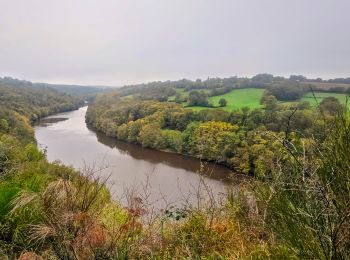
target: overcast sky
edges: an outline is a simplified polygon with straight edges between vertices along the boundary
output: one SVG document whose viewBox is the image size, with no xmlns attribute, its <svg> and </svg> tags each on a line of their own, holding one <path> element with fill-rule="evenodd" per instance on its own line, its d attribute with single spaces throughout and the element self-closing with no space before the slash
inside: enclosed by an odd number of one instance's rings
<svg viewBox="0 0 350 260">
<path fill-rule="evenodd" d="M 313 77 L 350 77 L 350 0 L 54 0 L 0 0 L 0 76 L 10 76 L 35 81 L 54 83 L 62 83 L 110 85 L 120 85 L 158 80 L 189 78 L 193 79 L 220 76 L 248 76 L 263 72 L 267 72 L 279 75 L 302 74 Z"/>
</svg>

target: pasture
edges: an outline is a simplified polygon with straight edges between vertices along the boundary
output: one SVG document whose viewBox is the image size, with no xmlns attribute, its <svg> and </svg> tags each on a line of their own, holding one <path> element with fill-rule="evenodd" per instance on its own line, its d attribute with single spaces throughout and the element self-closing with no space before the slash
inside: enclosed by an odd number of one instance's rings
<svg viewBox="0 0 350 260">
<path fill-rule="evenodd" d="M 244 89 L 235 89 L 228 93 L 221 95 L 209 97 L 209 100 L 213 107 L 209 107 L 195 106 L 187 107 L 187 102 L 183 102 L 182 105 L 187 108 L 196 111 L 207 109 L 214 109 L 221 108 L 227 111 L 231 111 L 238 110 L 244 107 L 249 107 L 250 109 L 261 108 L 260 100 L 264 92 L 264 89 L 256 88 L 246 88 Z M 345 104 L 347 95 L 346 94 L 327 92 L 314 92 L 314 95 L 310 92 L 303 96 L 300 100 L 292 102 L 279 102 L 282 104 L 294 104 L 297 102 L 302 102 L 306 101 L 310 103 L 311 106 L 315 106 L 321 102 L 325 98 L 331 96 L 336 98 L 343 104 Z M 185 93 L 184 89 L 174 89 L 184 97 L 187 97 L 190 91 Z M 222 97 L 227 101 L 227 105 L 224 107 L 219 107 L 219 101 Z M 174 101 L 175 96 L 171 96 L 168 101 Z M 209 92 L 209 89 L 204 91 Z"/>
<path fill-rule="evenodd" d="M 244 89 L 235 89 L 228 93 L 221 95 L 209 97 L 209 101 L 215 106 L 211 108 L 198 106 L 187 107 L 196 111 L 206 109 L 211 109 L 220 108 L 219 104 L 219 100 L 222 98 L 226 99 L 227 103 L 226 107 L 222 107 L 222 109 L 229 111 L 237 110 L 246 107 L 253 109 L 262 107 L 260 101 L 262 95 L 265 89 L 251 88 Z"/>
</svg>

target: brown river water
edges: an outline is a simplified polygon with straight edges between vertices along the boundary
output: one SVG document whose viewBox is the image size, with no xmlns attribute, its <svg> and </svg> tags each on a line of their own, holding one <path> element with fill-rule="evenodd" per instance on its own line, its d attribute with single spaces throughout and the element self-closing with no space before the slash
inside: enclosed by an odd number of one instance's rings
<svg viewBox="0 0 350 260">
<path fill-rule="evenodd" d="M 95 173 L 109 178 L 107 184 L 114 198 L 126 202 L 130 194 L 137 195 L 147 201 L 147 203 L 161 205 L 162 207 L 182 203 L 194 203 L 198 197 L 203 196 L 218 198 L 225 195 L 228 189 L 237 185 L 242 178 L 225 167 L 211 163 L 204 163 L 204 170 L 200 171 L 202 163 L 198 159 L 177 154 L 142 148 L 141 146 L 118 141 L 114 138 L 108 137 L 103 134 L 88 128 L 85 122 L 85 117 L 87 106 L 77 110 L 58 114 L 42 119 L 35 127 L 35 134 L 39 147 L 46 150 L 48 161 L 60 161 L 66 165 L 70 165 L 79 170 L 87 166 L 102 170 Z M 198 190 L 202 190 L 200 196 Z"/>
</svg>

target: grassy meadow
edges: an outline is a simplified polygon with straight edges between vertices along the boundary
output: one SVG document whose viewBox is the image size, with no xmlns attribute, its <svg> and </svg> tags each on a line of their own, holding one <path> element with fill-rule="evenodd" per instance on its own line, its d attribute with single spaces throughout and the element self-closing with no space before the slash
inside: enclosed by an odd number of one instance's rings
<svg viewBox="0 0 350 260">
<path fill-rule="evenodd" d="M 259 108 L 261 107 L 260 100 L 262 95 L 264 91 L 263 89 L 252 88 L 248 88 L 246 89 L 238 89 L 222 95 L 210 97 L 209 99 L 215 107 L 219 106 L 219 100 L 222 98 L 226 99 L 227 103 L 227 106 L 223 108 L 230 111 L 239 109 L 243 107 L 248 107 L 251 109 Z"/>
<path fill-rule="evenodd" d="M 209 97 L 209 101 L 215 106 L 212 108 L 203 107 L 199 106 L 187 107 L 188 108 L 197 111 L 205 109 L 214 109 L 219 107 L 219 100 L 222 98 L 226 99 L 227 103 L 227 106 L 223 107 L 224 110 L 229 111 L 233 111 L 245 107 L 249 107 L 250 109 L 261 108 L 260 100 L 263 94 L 264 89 L 252 88 L 247 88 L 245 89 L 237 89 L 225 94 L 216 96 Z M 314 92 L 316 99 L 316 101 L 311 91 L 303 96 L 300 100 L 296 102 L 301 102 L 305 101 L 309 102 L 312 107 L 320 103 L 324 98 L 332 96 L 338 99 L 342 104 L 346 104 L 347 94 L 324 92 Z M 280 102 L 286 104 L 294 104 L 295 102 Z M 184 102 L 182 106 L 186 106 L 186 102 Z M 188 94 L 185 91 L 184 94 Z M 348 103 L 348 107 L 350 106 Z"/>
<path fill-rule="evenodd" d="M 245 89 L 237 89 L 225 94 L 216 96 L 209 97 L 209 101 L 213 104 L 214 108 L 219 108 L 219 100 L 222 98 L 226 99 L 227 103 L 227 106 L 221 108 L 228 111 L 240 109 L 244 107 L 249 107 L 250 109 L 261 108 L 260 100 L 262 95 L 264 91 L 263 89 L 253 88 L 247 88 Z M 197 111 L 205 109 L 208 109 L 208 107 L 193 106 L 191 107 L 186 107 Z M 183 105 L 185 106 L 186 104 L 184 101 Z"/>
<path fill-rule="evenodd" d="M 207 109 L 221 108 L 227 111 L 231 111 L 238 110 L 244 107 L 248 107 L 251 109 L 261 108 L 260 100 L 265 90 L 258 88 L 246 88 L 242 89 L 235 89 L 228 93 L 222 95 L 214 96 L 209 97 L 209 101 L 214 107 L 192 106 L 187 106 L 187 102 L 183 102 L 182 105 L 187 108 L 196 111 Z M 280 104 L 294 104 L 297 102 L 302 102 L 306 101 L 310 103 L 311 106 L 315 106 L 321 102 L 324 98 L 332 96 L 336 98 L 343 104 L 347 103 L 346 102 L 347 95 L 342 93 L 322 92 L 314 92 L 317 102 L 312 94 L 313 93 L 309 92 L 302 97 L 299 101 L 287 102 L 281 101 Z M 175 88 L 176 92 L 182 95 L 182 97 L 187 97 L 191 91 L 186 91 L 181 88 Z M 226 99 L 227 103 L 225 107 L 219 107 L 219 100 L 222 98 Z M 168 97 L 168 102 L 175 102 L 175 95 Z M 134 97 L 132 95 L 122 97 L 125 99 Z M 209 94 L 210 90 L 202 90 Z"/>
<path fill-rule="evenodd" d="M 324 98 L 329 97 L 331 96 L 336 98 L 343 104 L 345 104 L 347 99 L 347 95 L 345 94 L 337 93 L 319 92 L 314 92 L 314 96 L 311 92 L 309 93 L 308 93 L 299 101 L 306 101 L 310 103 L 313 106 L 317 105 L 317 103 L 320 103 Z M 316 100 L 315 98 L 316 96 Z"/>
</svg>

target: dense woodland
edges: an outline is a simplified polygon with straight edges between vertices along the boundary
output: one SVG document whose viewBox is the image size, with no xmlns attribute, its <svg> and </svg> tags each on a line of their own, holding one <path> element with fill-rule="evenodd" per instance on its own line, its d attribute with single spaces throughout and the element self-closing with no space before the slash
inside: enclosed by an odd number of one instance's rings
<svg viewBox="0 0 350 260">
<path fill-rule="evenodd" d="M 120 96 L 125 96 L 132 95 L 140 99 L 149 99 L 161 101 L 167 101 L 168 97 L 176 94 L 175 89 L 182 89 L 187 92 L 194 90 L 207 90 L 208 97 L 222 94 L 238 88 L 277 88 L 282 85 L 284 89 L 290 91 L 292 95 L 285 98 L 291 100 L 299 98 L 301 93 L 307 91 L 311 88 L 315 91 L 329 91 L 339 93 L 350 93 L 350 83 L 349 79 L 336 79 L 332 80 L 312 79 L 308 79 L 301 75 L 292 75 L 288 78 L 277 76 L 270 74 L 259 74 L 251 78 L 232 77 L 226 78 L 209 78 L 205 80 L 198 79 L 194 81 L 185 79 L 176 81 L 152 82 L 144 84 L 130 85 L 119 88 L 118 92 Z M 319 84 L 326 84 L 325 87 Z"/>
<path fill-rule="evenodd" d="M 214 79 L 201 82 L 184 81 L 160 83 L 124 87 L 117 91 L 99 95 L 90 103 L 86 119 L 88 123 L 103 132 L 124 141 L 136 143 L 146 147 L 180 153 L 223 164 L 237 172 L 255 176 L 240 186 L 239 191 L 229 191 L 225 200 L 220 202 L 209 201 L 181 208 L 170 208 L 150 217 L 146 202 L 136 195 L 130 196 L 128 206 L 123 206 L 117 201 L 112 201 L 102 179 L 94 176 L 95 169 L 87 168 L 80 173 L 58 163 L 48 163 L 43 152 L 36 147 L 31 123 L 44 115 L 76 108 L 81 104 L 81 99 L 49 88 L 36 88 L 31 86 L 0 84 L 0 257 L 7 259 L 142 259 L 240 259 L 244 258 L 265 259 L 346 259 L 350 253 L 350 121 L 345 107 L 336 98 L 326 98 L 315 108 L 304 102 L 287 104 L 278 102 L 286 98 L 283 94 L 287 88 L 295 100 L 306 87 L 296 79 L 283 79 L 264 74 L 250 79 L 231 78 L 226 80 Z M 177 88 L 187 91 L 204 91 L 208 96 L 217 90 L 248 87 L 253 82 L 266 90 L 261 100 L 262 108 L 253 110 L 246 108 L 234 111 L 225 111 L 219 108 L 195 111 L 175 102 L 168 102 L 168 98 L 174 94 Z"/>
<path fill-rule="evenodd" d="M 102 92 L 107 91 L 112 89 L 112 87 L 102 86 L 95 86 L 73 85 L 56 84 L 40 83 L 34 83 L 30 81 L 25 80 L 21 80 L 10 77 L 0 77 L 0 86 L 7 86 L 7 87 L 11 86 L 16 89 L 21 88 L 28 88 L 40 90 L 50 89 L 51 91 L 53 90 L 70 95 L 73 95 L 78 98 L 88 100 L 92 98 L 96 94 Z"/>
<path fill-rule="evenodd" d="M 275 82 L 262 76 L 259 82 L 268 82 L 272 83 L 266 86 L 265 94 L 261 98 L 262 109 L 256 109 L 252 110 L 248 107 L 244 107 L 240 110 L 232 111 L 226 111 L 219 109 L 211 109 L 199 111 L 194 111 L 175 102 L 160 102 L 158 98 L 162 93 L 160 87 L 156 86 L 157 91 L 150 90 L 148 95 L 142 94 L 143 98 L 139 98 L 137 94 L 132 98 L 124 99 L 123 94 L 125 89 L 97 97 L 90 105 L 87 114 L 87 123 L 110 136 L 114 136 L 121 140 L 139 144 L 146 147 L 180 153 L 197 157 L 204 160 L 213 161 L 227 166 L 240 173 L 263 176 L 269 173 L 271 164 L 276 160 L 275 155 L 279 155 L 284 148 L 279 140 L 288 136 L 288 140 L 297 144 L 308 142 L 308 138 L 322 135 L 323 123 L 330 120 L 343 108 L 337 99 L 330 97 L 323 100 L 317 110 L 305 102 L 289 104 L 279 103 L 279 101 L 285 101 L 296 100 L 306 93 L 307 88 L 296 81 L 279 79 Z M 196 105 L 205 107 L 209 106 L 206 93 L 201 90 L 192 90 L 188 96 L 188 106 Z M 150 97 L 154 92 L 153 100 L 144 100 L 146 96 Z M 164 97 L 169 91 L 168 86 L 164 86 L 165 91 Z M 222 89 L 221 84 L 217 89 Z"/>
</svg>

